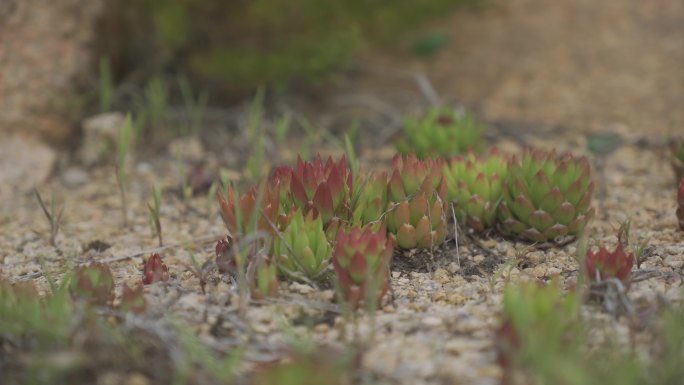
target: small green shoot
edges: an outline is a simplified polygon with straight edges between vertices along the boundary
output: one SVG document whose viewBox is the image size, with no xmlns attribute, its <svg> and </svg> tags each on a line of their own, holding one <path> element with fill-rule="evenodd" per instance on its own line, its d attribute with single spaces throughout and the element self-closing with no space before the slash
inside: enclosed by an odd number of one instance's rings
<svg viewBox="0 0 684 385">
<path fill-rule="evenodd" d="M 177 166 L 179 175 L 180 183 L 180 193 L 183 200 L 187 202 L 192 198 L 193 192 L 191 187 L 188 182 L 188 177 L 185 168 L 185 164 L 179 152 L 177 155 Z"/>
<path fill-rule="evenodd" d="M 40 194 L 37 189 L 34 192 L 39 204 L 49 223 L 50 227 L 50 233 L 49 244 L 56 248 L 56 238 L 59 231 L 62 215 L 64 211 L 64 207 L 63 206 L 55 216 L 56 211 L 54 193 L 51 197 L 50 204 L 50 209 L 48 210 Z"/>
<path fill-rule="evenodd" d="M 292 116 L 290 113 L 287 113 L 275 122 L 275 141 L 277 145 L 283 145 L 288 135 L 291 126 Z"/>
<path fill-rule="evenodd" d="M 133 128 L 130 114 L 127 115 L 119 134 L 118 147 L 118 154 L 116 167 L 117 181 L 121 197 L 123 226 L 124 228 L 128 227 L 127 205 L 126 194 L 127 181 L 126 160 L 131 144 L 131 137 L 133 132 Z"/>
<path fill-rule="evenodd" d="M 213 217 L 213 215 L 212 215 L 216 201 L 216 195 L 218 191 L 219 185 L 217 181 L 214 181 L 210 186 L 207 192 L 207 204 L 206 202 L 207 213 L 209 217 Z"/>
<path fill-rule="evenodd" d="M 252 155 L 250 157 L 247 162 L 247 178 L 252 181 L 257 181 L 263 176 L 264 170 L 264 163 L 265 141 L 263 136 L 259 136 L 254 144 Z"/>
<path fill-rule="evenodd" d="M 163 247 L 162 233 L 162 229 L 160 219 L 161 194 L 161 190 L 157 186 L 153 186 L 153 202 L 152 206 L 148 201 L 147 205 L 149 213 L 149 219 L 151 227 L 153 231 L 156 235 L 158 239 L 159 247 Z"/>
<path fill-rule="evenodd" d="M 100 110 L 101 113 L 109 112 L 112 108 L 114 89 L 113 77 L 109 59 L 106 56 L 99 59 L 99 88 Z"/>
<path fill-rule="evenodd" d="M 344 139 L 345 143 L 345 147 L 347 158 L 349 162 L 351 171 L 353 176 L 358 175 L 359 169 L 359 162 L 355 150 L 354 145 L 348 134 L 345 134 Z"/>
<path fill-rule="evenodd" d="M 190 118 L 190 134 L 196 134 L 201 129 L 203 122 L 208 100 L 208 96 L 206 93 L 202 92 L 196 95 L 193 92 L 189 82 L 185 76 L 179 76 L 177 82 L 183 98 L 185 106 Z"/>
<path fill-rule="evenodd" d="M 147 117 L 152 127 L 155 128 L 160 127 L 163 123 L 167 112 L 169 99 L 169 92 L 168 87 L 164 79 L 159 76 L 154 76 L 147 84 L 145 88 L 145 94 L 147 109 Z"/>
</svg>

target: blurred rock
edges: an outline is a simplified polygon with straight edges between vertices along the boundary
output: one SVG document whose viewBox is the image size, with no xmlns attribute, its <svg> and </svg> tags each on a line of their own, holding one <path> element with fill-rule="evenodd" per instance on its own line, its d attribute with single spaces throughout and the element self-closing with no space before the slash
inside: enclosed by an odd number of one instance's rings
<svg viewBox="0 0 684 385">
<path fill-rule="evenodd" d="M 52 173 L 57 157 L 55 151 L 48 146 L 32 138 L 17 136 L 11 136 L 0 141 L 0 196 L 5 196 L 11 194 L 12 190 L 26 192 L 45 182 Z"/>
<path fill-rule="evenodd" d="M 168 146 L 167 150 L 170 155 L 175 158 L 179 157 L 184 161 L 194 163 L 203 160 L 205 154 L 203 146 L 199 138 L 192 136 L 194 137 L 183 137 L 173 140 Z"/>
<path fill-rule="evenodd" d="M 70 167 L 62 173 L 61 178 L 62 182 L 68 187 L 77 187 L 86 183 L 89 181 L 89 177 L 88 173 L 84 170 L 80 168 L 76 167 Z"/>
<path fill-rule="evenodd" d="M 125 121 L 125 117 L 122 113 L 116 112 L 100 114 L 86 119 L 82 122 L 83 134 L 83 139 L 81 147 L 79 150 L 79 159 L 87 166 L 91 166 L 102 163 L 106 161 L 111 161 L 116 150 L 119 133 Z"/>
<path fill-rule="evenodd" d="M 0 83 L 0 133 L 17 132 L 33 134 L 50 143 L 63 142 L 76 131 L 75 117 L 79 103 L 77 91 L 94 82 L 95 76 L 95 51 L 92 44 L 96 34 L 95 26 L 102 13 L 105 0 L 82 1 L 78 0 L 0 0 Z"/>
</svg>

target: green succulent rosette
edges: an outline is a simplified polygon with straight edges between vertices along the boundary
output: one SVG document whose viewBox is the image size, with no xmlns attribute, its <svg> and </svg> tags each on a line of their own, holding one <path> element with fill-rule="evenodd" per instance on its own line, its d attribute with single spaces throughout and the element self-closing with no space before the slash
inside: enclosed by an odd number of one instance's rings
<svg viewBox="0 0 684 385">
<path fill-rule="evenodd" d="M 321 275 L 329 265 L 332 254 L 332 249 L 326 237 L 321 216 L 314 218 L 312 212 L 304 216 L 301 210 L 297 210 L 293 215 L 287 228 L 274 240 L 273 249 L 280 273 L 294 279 L 299 279 L 303 278 L 314 279 Z"/>
<path fill-rule="evenodd" d="M 403 126 L 404 139 L 400 140 L 396 143 L 397 150 L 403 154 L 414 152 L 422 159 L 430 157 L 443 156 L 448 156 L 470 152 L 481 152 L 484 148 L 484 136 L 485 126 L 479 123 L 470 115 L 461 115 L 449 107 L 431 109 L 422 119 L 406 119 Z"/>
<path fill-rule="evenodd" d="M 570 153 L 559 158 L 554 151 L 547 152 L 536 149 L 526 149 L 520 157 L 514 155 L 509 164 L 509 173 L 503 189 L 503 200 L 499 206 L 500 229 L 506 235 L 513 235 L 536 242 L 547 242 L 562 236 L 573 236 L 581 232 L 595 211 L 590 206 L 594 185 L 591 179 L 590 165 L 585 157 L 575 158 Z"/>
<path fill-rule="evenodd" d="M 430 159 L 418 160 L 414 154 L 410 154 L 405 158 L 396 155 L 393 161 L 393 173 L 388 185 L 387 221 L 386 219 L 387 230 L 396 235 L 397 245 L 402 249 L 425 248 L 439 245 L 446 240 L 446 185 L 442 177 L 443 161 Z"/>
<path fill-rule="evenodd" d="M 443 174 L 447 187 L 447 201 L 453 203 L 456 217 L 459 223 L 464 224 L 476 231 L 481 232 L 493 227 L 496 222 L 497 209 L 503 195 L 503 187 L 508 171 L 508 160 L 494 147 L 486 156 L 479 156 L 471 153 L 466 156 L 455 156 L 449 164 L 445 165 Z"/>
<path fill-rule="evenodd" d="M 356 197 L 354 197 L 353 205 L 352 224 L 362 226 L 374 222 L 379 221 L 382 217 L 387 205 L 387 189 L 388 177 L 386 172 L 372 172 L 359 180 L 355 183 L 360 187 Z"/>
</svg>

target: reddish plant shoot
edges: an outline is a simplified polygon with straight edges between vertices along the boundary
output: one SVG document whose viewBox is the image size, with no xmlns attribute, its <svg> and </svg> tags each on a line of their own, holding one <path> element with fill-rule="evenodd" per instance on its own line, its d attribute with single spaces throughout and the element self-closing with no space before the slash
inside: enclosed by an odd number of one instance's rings
<svg viewBox="0 0 684 385">
<path fill-rule="evenodd" d="M 168 268 L 162 261 L 161 255 L 158 253 L 153 253 L 148 259 L 144 265 L 143 272 L 143 284 L 146 285 L 161 281 L 168 281 L 170 277 Z"/>
<path fill-rule="evenodd" d="M 390 278 L 389 273 L 389 266 L 393 253 L 395 241 L 392 235 L 388 236 L 383 228 L 376 230 L 370 225 L 363 228 L 355 227 L 349 230 L 340 230 L 338 234 L 335 249 L 333 255 L 333 264 L 337 274 L 339 287 L 344 298 L 355 307 L 374 301 L 376 306 L 380 304 L 382 299 L 389 289 Z"/>
<path fill-rule="evenodd" d="M 622 243 L 619 243 L 614 251 L 610 252 L 603 246 L 596 252 L 588 249 L 585 261 L 585 266 L 587 275 L 591 281 L 601 281 L 613 278 L 618 279 L 627 285 L 629 282 L 630 273 L 633 267 L 635 260 L 633 253 L 626 252 Z"/>
</svg>

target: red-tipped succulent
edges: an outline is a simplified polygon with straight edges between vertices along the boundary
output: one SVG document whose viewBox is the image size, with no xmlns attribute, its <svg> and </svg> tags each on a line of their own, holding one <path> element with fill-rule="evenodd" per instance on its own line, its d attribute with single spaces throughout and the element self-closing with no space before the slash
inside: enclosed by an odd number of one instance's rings
<svg viewBox="0 0 684 385">
<path fill-rule="evenodd" d="M 400 201 L 410 196 L 423 188 L 425 181 L 429 181 L 429 186 L 440 194 L 444 199 L 446 194 L 446 186 L 443 182 L 442 173 L 445 164 L 444 160 L 440 158 L 434 159 L 419 160 L 414 153 L 410 153 L 405 158 L 399 155 L 395 155 L 392 160 L 393 169 L 389 183 L 389 200 L 396 202 Z"/>
<path fill-rule="evenodd" d="M 254 230 L 262 230 L 272 234 L 286 226 L 290 212 L 286 206 L 287 200 L 281 200 L 282 181 L 272 178 L 261 186 L 254 186 L 238 198 L 234 188 L 229 185 L 225 197 L 222 193 L 217 195 L 221 210 L 223 220 L 231 234 L 235 235 L 248 233 Z M 257 209 L 257 201 L 261 202 Z"/>
<path fill-rule="evenodd" d="M 354 306 L 360 306 L 374 300 L 376 306 L 380 304 L 383 297 L 388 290 L 390 282 L 389 267 L 394 247 L 394 238 L 382 228 L 376 230 L 371 226 L 355 227 L 348 230 L 343 229 L 339 231 L 333 255 L 333 263 L 338 279 L 338 283 L 342 294 L 346 300 Z"/>
<path fill-rule="evenodd" d="M 602 281 L 607 279 L 616 278 L 627 284 L 629 283 L 630 273 L 635 262 L 634 254 L 625 251 L 622 243 L 618 243 L 617 247 L 613 252 L 609 252 L 606 248 L 602 246 L 597 253 L 588 249 L 585 261 L 585 269 L 590 280 L 595 281 Z"/>
<path fill-rule="evenodd" d="M 114 291 L 114 278 L 107 264 L 96 262 L 92 262 L 89 264 L 76 267 L 74 277 L 70 284 L 70 292 L 73 297 L 83 299 L 92 305 L 99 306 L 108 306 L 113 302 L 115 294 Z"/>
<path fill-rule="evenodd" d="M 155 282 L 162 281 L 168 281 L 170 277 L 168 268 L 162 261 L 161 255 L 158 253 L 153 253 L 148 259 L 145 263 L 143 269 L 143 284 L 146 285 L 151 284 Z"/>
<path fill-rule="evenodd" d="M 676 215 L 678 220 L 679 229 L 684 231 L 684 175 L 680 180 L 678 188 L 678 193 L 677 197 L 678 207 L 676 211 Z"/>
<path fill-rule="evenodd" d="M 233 254 L 231 249 L 233 245 L 233 237 L 229 235 L 225 238 L 218 241 L 215 247 L 216 261 L 217 268 L 220 273 L 230 273 L 234 274 L 236 272 L 237 266 L 236 262 L 232 254 Z"/>
<path fill-rule="evenodd" d="M 388 194 L 389 198 L 387 220 L 387 229 L 396 235 L 398 246 L 404 249 L 423 248 L 440 245 L 446 239 L 446 185 L 442 177 L 443 160 L 419 160 L 411 153 L 405 158 L 396 155 L 393 161 L 394 167 L 388 188 Z"/>
<path fill-rule="evenodd" d="M 290 178 L 290 191 L 295 204 L 307 213 L 312 211 L 320 216 L 326 225 L 335 217 L 346 219 L 350 214 L 350 199 L 352 187 L 352 177 L 343 155 L 336 164 L 330 156 L 324 165 L 323 161 L 318 153 L 312 162 L 307 162 L 298 157 L 296 166 L 292 171 Z M 285 174 L 283 170 L 280 174 Z"/>
</svg>

